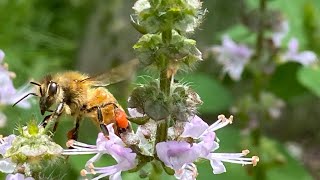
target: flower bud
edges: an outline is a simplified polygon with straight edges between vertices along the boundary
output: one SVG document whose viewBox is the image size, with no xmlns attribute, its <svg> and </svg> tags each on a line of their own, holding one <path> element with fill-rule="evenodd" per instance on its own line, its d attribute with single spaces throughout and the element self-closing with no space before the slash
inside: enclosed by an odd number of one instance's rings
<svg viewBox="0 0 320 180">
<path fill-rule="evenodd" d="M 195 29 L 201 22 L 206 10 L 201 10 L 202 4 L 199 0 L 183 0 L 179 1 L 169 0 L 137 0 L 133 7 L 135 14 L 136 19 L 133 21 L 145 28 L 148 33 L 156 33 L 165 31 L 169 29 L 174 29 L 180 32 L 193 32 Z"/>
</svg>

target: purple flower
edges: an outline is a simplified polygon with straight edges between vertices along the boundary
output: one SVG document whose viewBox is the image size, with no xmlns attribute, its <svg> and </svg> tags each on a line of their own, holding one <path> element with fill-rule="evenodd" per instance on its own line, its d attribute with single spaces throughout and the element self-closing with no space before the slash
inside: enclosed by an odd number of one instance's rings
<svg viewBox="0 0 320 180">
<path fill-rule="evenodd" d="M 114 133 L 113 124 L 109 124 L 107 127 L 109 132 L 109 135 L 107 139 L 102 133 L 99 133 L 97 140 L 96 145 L 90 145 L 72 140 L 68 144 L 75 149 L 64 150 L 64 155 L 90 154 L 97 154 L 89 160 L 85 165 L 86 169 L 82 169 L 81 173 L 84 177 L 88 174 L 101 174 L 92 180 L 96 180 L 104 177 L 109 176 L 109 179 L 113 180 L 117 179 L 121 179 L 121 172 L 129 170 L 136 167 L 136 153 L 132 152 L 130 148 L 125 147 L 124 142 Z M 104 167 L 94 167 L 93 163 L 100 159 L 103 154 L 108 154 L 112 156 L 116 160 L 118 164 L 110 166 Z"/>
<path fill-rule="evenodd" d="M 14 174 L 9 174 L 6 176 L 6 180 L 34 180 L 34 178 L 30 177 L 26 177 L 22 174 L 18 173 Z"/>
<path fill-rule="evenodd" d="M 181 169 L 184 164 L 186 164 L 194 162 L 199 156 L 198 151 L 197 153 L 197 148 L 191 144 L 187 142 L 181 141 L 182 142 L 174 141 L 168 141 L 166 142 L 161 142 L 156 145 L 157 154 L 160 160 L 167 166 L 175 170 L 177 170 Z"/>
<path fill-rule="evenodd" d="M 144 117 L 145 115 L 139 112 L 138 112 L 136 108 L 127 108 L 128 112 L 129 113 L 131 117 L 135 118 L 140 117 Z"/>
<path fill-rule="evenodd" d="M 11 148 L 13 140 L 17 137 L 15 135 L 11 135 L 7 137 L 0 137 L 0 153 L 2 157 L 3 157 L 8 149 Z M 11 161 L 10 159 L 6 158 L 2 159 L 1 157 L 0 160 L 0 171 L 4 173 L 11 173 L 15 170 L 16 166 L 16 164 L 12 162 Z"/>
<path fill-rule="evenodd" d="M 184 141 L 173 141 L 161 142 L 156 145 L 157 154 L 160 160 L 167 166 L 177 171 L 181 170 L 185 165 L 190 164 L 201 158 L 209 160 L 211 165 L 213 169 L 214 174 L 225 172 L 225 168 L 222 162 L 228 162 L 240 164 L 244 165 L 247 164 L 251 164 L 255 165 L 258 161 L 258 157 L 255 156 L 251 158 L 243 158 L 243 156 L 247 155 L 248 151 L 246 150 L 241 153 L 212 153 L 219 148 L 219 144 L 215 141 L 216 137 L 214 131 L 232 123 L 233 117 L 227 118 L 223 115 L 219 115 L 218 119 L 215 123 L 210 126 L 197 116 L 196 116 L 189 122 L 185 125 L 185 129 L 179 139 L 188 138 L 192 138 L 195 143 L 191 143 Z"/>
<path fill-rule="evenodd" d="M 311 65 L 315 63 L 317 61 L 317 57 L 315 53 L 311 51 L 303 51 L 299 52 L 299 43 L 297 39 L 295 38 L 293 38 L 289 41 L 288 46 L 288 51 L 283 55 L 282 56 L 282 61 L 286 62 L 290 61 L 297 62 L 305 66 Z"/>
<path fill-rule="evenodd" d="M 8 71 L 7 63 L 6 65 L 2 63 L 5 56 L 4 52 L 0 49 L 0 100 L 0 105 L 11 105 L 18 101 L 20 98 L 31 91 L 31 89 L 26 86 L 22 86 L 24 87 L 18 89 L 18 90 L 14 88 L 13 84 L 12 79 L 15 75 L 14 73 Z M 4 127 L 6 122 L 6 116 L 0 112 L 0 127 Z M 30 103 L 28 101 L 24 101 L 16 105 L 22 108 L 28 108 L 30 107 Z"/>
<path fill-rule="evenodd" d="M 3 157 L 4 155 L 8 149 L 9 149 L 12 145 L 13 140 L 17 137 L 14 135 L 9 135 L 8 137 L 0 138 L 0 153 Z"/>
<path fill-rule="evenodd" d="M 223 69 L 224 73 L 228 73 L 231 78 L 236 81 L 240 80 L 241 75 L 244 69 L 245 65 L 249 62 L 250 58 L 253 53 L 251 49 L 250 49 L 245 45 L 241 44 L 237 44 L 228 36 L 226 34 L 223 38 L 222 42 L 222 46 L 214 46 L 211 50 L 217 57 L 217 62 L 223 66 Z"/>
</svg>

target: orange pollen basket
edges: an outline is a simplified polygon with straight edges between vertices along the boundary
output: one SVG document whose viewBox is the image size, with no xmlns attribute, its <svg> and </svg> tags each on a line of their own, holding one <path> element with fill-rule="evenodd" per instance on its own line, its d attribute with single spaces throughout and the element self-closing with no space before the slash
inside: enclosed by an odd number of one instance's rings
<svg viewBox="0 0 320 180">
<path fill-rule="evenodd" d="M 119 109 L 117 109 L 115 113 L 116 115 L 115 119 L 118 126 L 118 127 L 123 128 L 127 128 L 129 124 L 126 114 L 123 110 Z"/>
</svg>

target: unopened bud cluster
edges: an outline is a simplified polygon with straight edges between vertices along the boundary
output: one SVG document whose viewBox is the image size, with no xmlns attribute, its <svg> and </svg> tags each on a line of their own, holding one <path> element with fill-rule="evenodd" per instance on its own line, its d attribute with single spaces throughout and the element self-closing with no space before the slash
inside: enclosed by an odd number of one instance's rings
<svg viewBox="0 0 320 180">
<path fill-rule="evenodd" d="M 2 155 L 1 163 L 5 163 L 8 165 L 0 168 L 0 171 L 7 173 L 22 173 L 28 176 L 32 176 L 34 172 L 39 173 L 45 166 L 56 164 L 62 157 L 63 148 L 57 144 L 52 141 L 51 137 L 47 135 L 44 128 L 40 127 L 32 121 L 28 125 L 24 127 L 18 128 L 20 135 L 16 136 L 12 135 L 1 139 L 0 149 L 3 150 Z"/>
<path fill-rule="evenodd" d="M 193 32 L 200 23 L 206 11 L 201 9 L 202 3 L 198 0 L 138 0 L 133 7 L 135 11 L 134 18 L 135 16 L 134 22 L 137 25 L 142 27 L 146 33 L 156 33 L 165 31 L 173 29 L 179 32 Z"/>
<path fill-rule="evenodd" d="M 164 43 L 164 37 L 160 34 L 146 34 L 142 36 L 139 40 L 134 46 L 134 48 L 140 61 L 143 65 L 157 67 L 155 68 L 161 69 L 164 59 L 169 59 L 169 68 L 171 72 L 167 72 L 173 75 L 177 71 L 179 67 L 191 67 L 196 62 L 202 60 L 201 53 L 196 47 L 196 41 L 187 38 L 181 35 L 174 31 L 173 30 L 171 39 L 169 44 Z"/>
<path fill-rule="evenodd" d="M 135 108 L 139 113 L 144 114 L 156 121 L 165 119 L 170 115 L 173 120 L 178 121 L 187 121 L 189 117 L 194 115 L 197 111 L 197 107 L 202 104 L 202 102 L 199 95 L 188 86 L 180 83 L 172 83 L 172 92 L 170 96 L 166 96 L 160 89 L 158 79 L 153 81 L 148 83 L 149 84 L 141 85 L 134 89 L 129 99 L 128 104 L 129 108 Z"/>
</svg>

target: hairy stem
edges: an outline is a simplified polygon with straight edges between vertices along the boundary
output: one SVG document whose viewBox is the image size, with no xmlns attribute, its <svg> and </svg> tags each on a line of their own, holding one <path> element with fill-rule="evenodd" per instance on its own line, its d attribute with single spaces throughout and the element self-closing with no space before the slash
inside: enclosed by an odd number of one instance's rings
<svg viewBox="0 0 320 180">
<path fill-rule="evenodd" d="M 265 14 L 267 6 L 266 0 L 260 0 L 259 7 L 259 12 L 260 10 L 259 17 L 259 23 L 257 36 L 256 45 L 256 56 L 258 60 L 260 57 L 264 47 L 263 48 L 264 41 L 264 37 L 265 23 L 264 18 L 265 20 Z"/>
<path fill-rule="evenodd" d="M 163 171 L 161 165 L 159 161 L 155 160 L 150 164 L 152 164 L 152 168 L 151 172 L 149 176 L 149 180 L 159 180 L 161 179 L 161 175 Z"/>
<path fill-rule="evenodd" d="M 172 75 L 168 75 L 169 61 L 170 60 L 166 57 L 164 55 L 161 62 L 160 79 L 160 89 L 168 98 L 170 95 L 171 83 Z M 154 143 L 162 142 L 166 140 L 167 138 L 167 134 L 168 124 L 170 119 L 170 115 L 169 117 L 163 120 L 164 121 L 159 121 L 157 125 L 156 142 Z M 169 45 L 169 44 L 171 41 L 172 36 L 172 32 L 171 30 L 169 31 L 162 32 L 162 40 L 164 44 Z"/>
<path fill-rule="evenodd" d="M 257 61 L 261 61 L 262 60 L 264 55 L 263 55 L 265 35 L 265 15 L 267 7 L 267 1 L 265 0 L 260 0 L 259 5 L 259 9 L 260 13 L 259 18 L 259 28 L 257 33 L 256 46 L 256 54 L 255 56 Z M 262 89 L 262 82 L 263 80 L 262 75 L 260 72 L 256 72 L 258 73 L 255 73 L 253 95 L 256 101 L 260 101 L 260 96 Z M 262 126 L 262 116 L 258 116 L 260 122 L 258 123 L 259 125 L 258 127 L 254 129 L 251 133 L 251 137 L 254 145 L 259 148 L 261 146 Z M 262 180 L 266 179 L 266 170 L 264 166 L 258 166 L 256 172 L 255 174 L 254 172 L 254 179 L 259 180 L 257 179 Z"/>
</svg>

